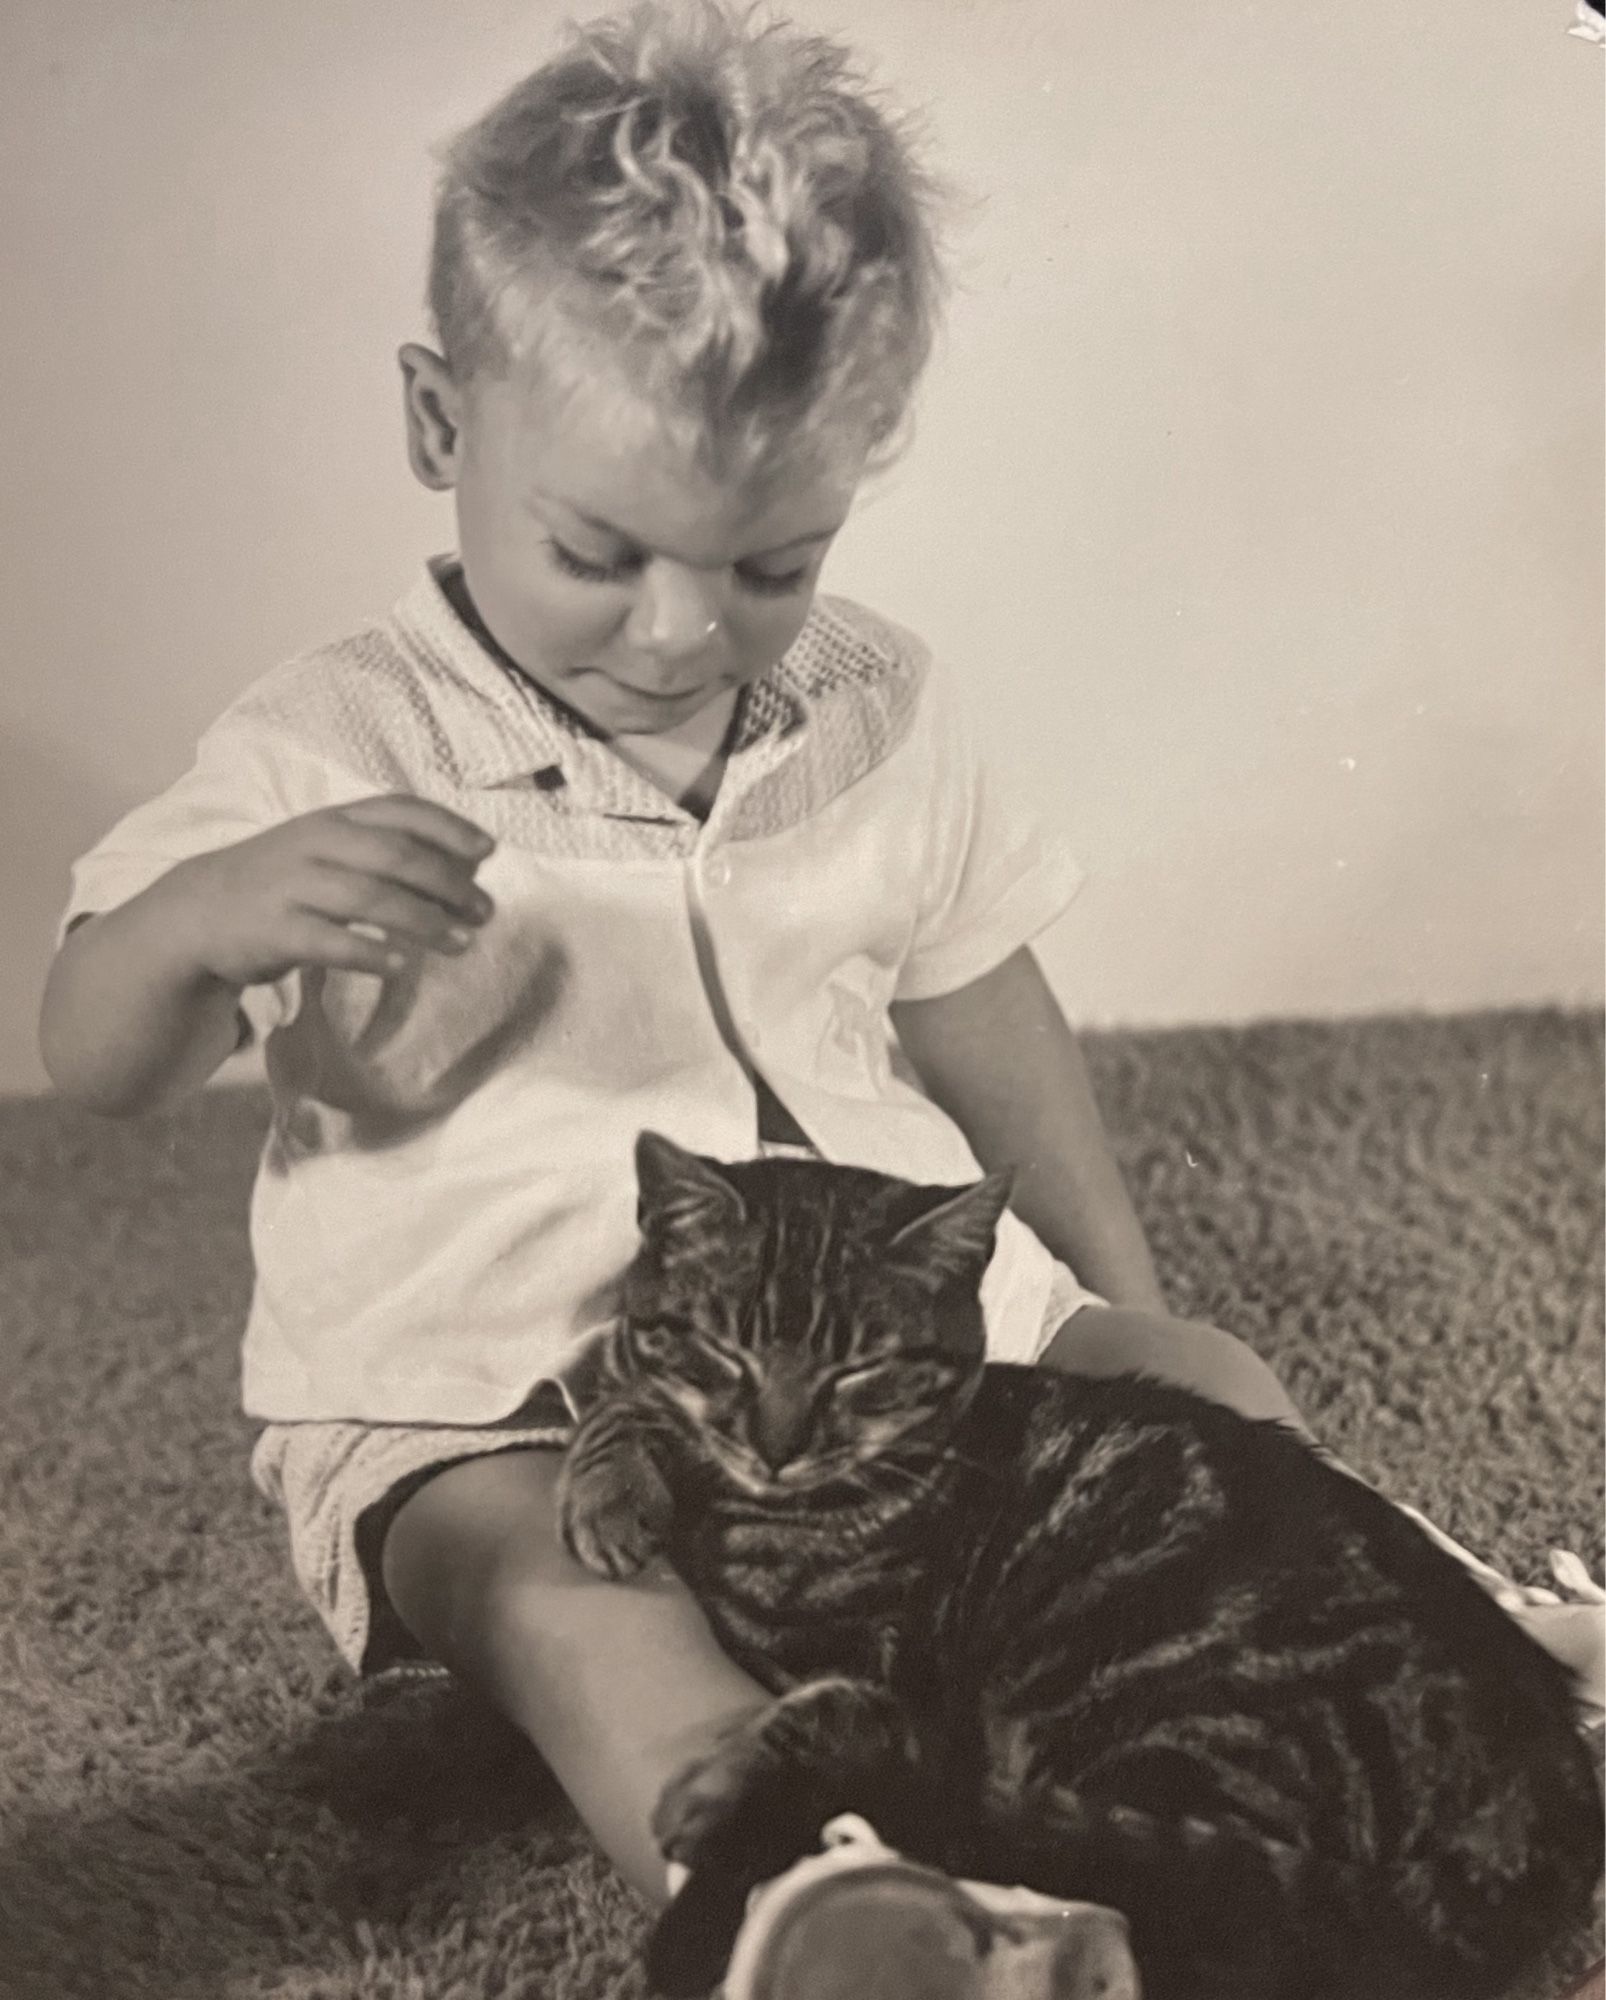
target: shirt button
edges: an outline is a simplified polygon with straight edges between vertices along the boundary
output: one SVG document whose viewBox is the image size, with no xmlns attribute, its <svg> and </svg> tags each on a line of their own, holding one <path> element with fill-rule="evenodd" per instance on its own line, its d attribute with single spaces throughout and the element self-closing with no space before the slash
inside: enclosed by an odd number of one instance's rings
<svg viewBox="0 0 1606 2000">
<path fill-rule="evenodd" d="M 732 871 L 728 861 L 721 859 L 710 863 L 705 872 L 707 881 L 712 887 L 723 888 L 730 883 Z"/>
</svg>

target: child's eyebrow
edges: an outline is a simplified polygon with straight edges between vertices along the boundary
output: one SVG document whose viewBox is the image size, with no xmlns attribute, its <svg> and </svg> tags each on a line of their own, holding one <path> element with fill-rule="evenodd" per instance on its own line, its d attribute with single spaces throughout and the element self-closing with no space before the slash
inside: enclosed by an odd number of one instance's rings
<svg viewBox="0 0 1606 2000">
<path fill-rule="evenodd" d="M 611 537 L 633 548 L 639 546 L 635 537 L 601 517 L 597 517 L 540 488 L 533 488 L 533 493 L 537 499 L 559 507 L 592 530 Z M 752 552 L 742 560 L 762 560 L 829 540 L 838 533 L 843 523 L 838 521 L 821 529 L 809 532 L 767 549 Z"/>
</svg>

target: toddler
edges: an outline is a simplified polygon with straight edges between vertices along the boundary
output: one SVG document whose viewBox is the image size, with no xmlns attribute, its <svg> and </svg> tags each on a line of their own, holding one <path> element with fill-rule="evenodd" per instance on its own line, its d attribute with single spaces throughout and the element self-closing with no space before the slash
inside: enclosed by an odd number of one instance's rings
<svg viewBox="0 0 1606 2000">
<path fill-rule="evenodd" d="M 717 1649 L 695 1605 L 670 1575 L 608 1585 L 576 1570 L 553 1530 L 557 1458 L 635 1238 L 632 1146 L 643 1126 L 724 1159 L 793 1148 L 935 1184 L 1011 1166 L 1017 1188 L 983 1292 L 991 1354 L 1085 1372 L 1145 1367 L 1255 1414 L 1298 1421 L 1275 1377 L 1236 1339 L 1170 1318 L 1068 1028 L 1029 949 L 1076 890 L 1074 865 L 983 772 L 949 679 L 912 634 L 816 585 L 862 480 L 897 451 L 939 304 L 935 182 L 834 44 L 701 5 L 592 23 L 454 144 L 439 189 L 429 289 L 437 343 L 400 350 L 412 471 L 455 501 L 456 553 L 434 559 L 390 615 L 259 680 L 203 737 L 193 769 L 79 862 L 42 1016 L 44 1058 L 64 1093 L 112 1115 L 175 1103 L 248 1039 L 263 1043 L 273 1116 L 251 1204 L 256 1283 L 243 1351 L 244 1408 L 262 1423 L 253 1476 L 285 1511 L 295 1571 L 349 1663 L 364 1674 L 429 1659 L 474 1683 L 535 1741 L 620 1871 L 652 1898 L 667 1888 L 649 1817 L 664 1782 L 761 1693 Z"/>
</svg>

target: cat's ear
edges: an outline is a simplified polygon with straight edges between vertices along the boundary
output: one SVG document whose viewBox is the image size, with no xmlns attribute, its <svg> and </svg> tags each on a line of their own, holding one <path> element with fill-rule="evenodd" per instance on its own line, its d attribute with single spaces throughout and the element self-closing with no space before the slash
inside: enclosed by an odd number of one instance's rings
<svg viewBox="0 0 1606 2000">
<path fill-rule="evenodd" d="M 997 1227 L 1012 1191 L 1013 1177 L 1007 1173 L 992 1173 L 978 1183 L 961 1189 L 931 1188 L 918 1190 L 919 1205 L 913 1217 L 905 1213 L 888 1246 L 888 1253 L 899 1265 L 946 1282 L 966 1281 L 979 1285 L 993 1252 Z"/>
<path fill-rule="evenodd" d="M 638 1188 L 638 1222 L 645 1237 L 689 1229 L 721 1229 L 744 1221 L 746 1212 L 740 1193 L 714 1162 L 687 1150 L 653 1131 L 642 1131 L 637 1139 L 635 1157 Z"/>
</svg>

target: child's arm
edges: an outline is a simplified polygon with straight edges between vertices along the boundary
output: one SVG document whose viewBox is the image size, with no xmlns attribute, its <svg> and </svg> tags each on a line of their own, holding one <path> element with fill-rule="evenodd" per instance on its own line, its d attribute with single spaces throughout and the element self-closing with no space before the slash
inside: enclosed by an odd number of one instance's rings
<svg viewBox="0 0 1606 2000">
<path fill-rule="evenodd" d="M 240 1042 L 239 991 L 206 972 L 182 950 L 171 907 L 180 897 L 173 871 L 119 907 L 78 921 L 62 944 L 48 974 L 38 1040 L 46 1071 L 61 1094 L 105 1115 L 126 1115 L 163 1108 L 203 1084 Z"/>
<path fill-rule="evenodd" d="M 474 825 L 432 802 L 391 795 L 298 816 L 243 841 L 180 862 L 129 901 L 77 925 L 64 941 L 46 984 L 39 1039 L 47 1071 L 62 1093 L 106 1115 L 131 1115 L 167 1106 L 203 1083 L 238 1044 L 240 993 L 305 964 L 382 974 L 400 961 L 402 946 L 459 952 L 491 906 L 471 878 L 493 843 Z M 349 928 L 356 922 L 383 933 L 376 938 Z"/>
<path fill-rule="evenodd" d="M 933 1099 L 959 1124 L 983 1168 L 1015 1170 L 1014 1211 L 1085 1285 L 1116 1305 L 1165 1312 L 1165 1305 L 1146 1241 L 1105 1134 L 1080 1048 L 1030 950 L 1022 947 L 995 970 L 950 994 L 894 1004 L 891 1017 L 901 1044 Z"/>
</svg>

